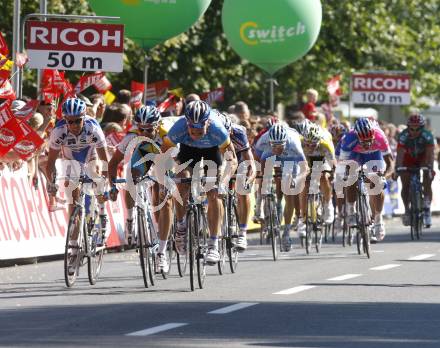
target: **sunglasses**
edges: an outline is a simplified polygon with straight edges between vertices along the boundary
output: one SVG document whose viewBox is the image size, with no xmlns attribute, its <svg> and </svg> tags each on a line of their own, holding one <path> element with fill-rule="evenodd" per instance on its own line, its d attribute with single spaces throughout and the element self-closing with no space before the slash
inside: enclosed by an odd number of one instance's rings
<svg viewBox="0 0 440 348">
<path fill-rule="evenodd" d="M 303 142 L 303 144 L 304 146 L 309 148 L 313 148 L 317 146 L 317 143 L 305 142 Z"/>
<path fill-rule="evenodd" d="M 83 120 L 83 118 L 77 118 L 79 119 L 72 120 L 68 120 L 66 119 L 67 124 L 71 125 L 75 124 L 77 125 L 81 124 L 81 123 Z"/>
<path fill-rule="evenodd" d="M 360 144 L 364 147 L 370 147 L 372 146 L 374 141 L 372 140 L 369 140 L 365 141 L 360 141 Z"/>
<path fill-rule="evenodd" d="M 153 133 L 156 128 L 152 127 L 148 128 L 138 128 L 141 133 Z"/>
<path fill-rule="evenodd" d="M 207 122 L 201 123 L 194 123 L 188 122 L 187 124 L 189 128 L 196 129 L 203 129 L 205 127 L 206 123 Z"/>
<path fill-rule="evenodd" d="M 417 132 L 421 131 L 422 127 L 410 127 L 408 128 L 410 132 Z"/>
</svg>

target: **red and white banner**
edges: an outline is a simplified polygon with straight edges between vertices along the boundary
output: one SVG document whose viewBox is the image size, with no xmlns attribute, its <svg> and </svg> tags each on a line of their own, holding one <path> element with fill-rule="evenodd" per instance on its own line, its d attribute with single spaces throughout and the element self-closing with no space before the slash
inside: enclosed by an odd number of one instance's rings
<svg viewBox="0 0 440 348">
<path fill-rule="evenodd" d="M 21 127 L 19 122 L 14 117 L 8 120 L 0 129 L 0 157 L 4 155 L 10 151 L 17 143 L 23 139 L 25 135 Z"/>
<path fill-rule="evenodd" d="M 27 42 L 26 47 L 29 60 L 29 67 L 40 69 L 46 68 L 53 69 L 85 71 L 94 71 L 101 70 L 105 71 L 122 72 L 123 68 L 124 34 L 124 26 L 119 24 L 108 24 L 41 21 L 27 21 Z"/>
<path fill-rule="evenodd" d="M 19 171 L 13 172 L 6 168 L 0 172 L 0 260 L 27 258 L 60 254 L 64 253 L 65 238 L 68 222 L 68 215 L 67 208 L 53 212 L 49 212 L 48 205 L 48 198 L 45 187 L 46 183 L 44 176 L 40 174 L 39 179 L 40 184 L 36 190 L 27 177 L 28 166 L 24 165 Z M 123 244 L 125 219 L 126 213 L 122 199 L 123 194 L 120 194 L 117 202 L 110 202 L 106 204 L 109 221 L 109 234 L 107 238 L 107 248 L 117 247 Z"/>
<path fill-rule="evenodd" d="M 411 102 L 411 90 L 410 75 L 395 74 L 383 74 L 370 73 L 366 74 L 352 74 L 352 101 L 357 104 L 399 105 L 409 105 Z"/>
<path fill-rule="evenodd" d="M 104 94 L 112 88 L 112 84 L 111 83 L 105 75 L 101 78 L 101 79 L 95 82 L 94 86 L 97 90 L 99 93 Z"/>
<path fill-rule="evenodd" d="M 39 104 L 39 100 L 31 100 L 25 104 L 21 109 L 17 110 L 14 112 L 14 116 L 22 122 L 26 121 L 33 116 Z"/>
<path fill-rule="evenodd" d="M 166 98 L 168 91 L 169 85 L 170 85 L 168 80 L 163 80 L 165 81 L 160 81 L 153 83 L 147 85 L 146 98 L 147 101 L 152 101 L 159 102 Z"/>
<path fill-rule="evenodd" d="M 7 71 L 3 71 L 0 75 L 0 98 L 5 99 L 15 100 L 16 96 L 11 84 L 9 80 L 9 72 Z"/>
<path fill-rule="evenodd" d="M 82 76 L 78 82 L 75 87 L 75 93 L 81 93 L 81 92 L 89 87 L 94 85 L 104 77 L 104 73 L 102 72 L 99 72 L 91 74 L 83 76 Z"/>
<path fill-rule="evenodd" d="M 21 159 L 26 160 L 30 157 L 35 154 L 38 149 L 44 144 L 44 140 L 25 122 L 21 122 L 20 126 L 24 134 L 24 138 L 15 145 L 13 149 L 18 154 Z"/>
<path fill-rule="evenodd" d="M 141 106 L 143 98 L 143 94 L 145 89 L 145 85 L 142 83 L 134 81 L 131 81 L 131 96 L 130 103 L 133 107 L 138 108 Z"/>
<path fill-rule="evenodd" d="M 224 101 L 224 87 L 221 87 L 214 90 L 200 95 L 201 100 L 205 101 L 210 105 L 216 102 L 220 102 Z"/>
</svg>

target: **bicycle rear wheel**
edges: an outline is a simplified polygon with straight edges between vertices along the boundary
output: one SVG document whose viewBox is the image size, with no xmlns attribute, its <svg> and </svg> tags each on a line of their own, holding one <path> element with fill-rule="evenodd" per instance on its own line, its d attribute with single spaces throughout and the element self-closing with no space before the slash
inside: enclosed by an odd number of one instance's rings
<svg viewBox="0 0 440 348">
<path fill-rule="evenodd" d="M 238 210 L 235 202 L 230 201 L 230 205 L 228 217 L 228 228 L 227 232 L 228 234 L 227 245 L 226 243 L 229 263 L 231 272 L 235 273 L 237 269 L 239 257 L 239 253 L 235 246 L 235 242 L 238 237 L 239 226 L 238 219 Z"/>
<path fill-rule="evenodd" d="M 310 253 L 313 237 L 313 233 L 315 228 L 315 224 L 317 220 L 316 215 L 316 211 L 314 199 L 313 195 L 309 194 L 307 197 L 306 223 L 306 235 L 305 239 L 306 253 L 308 254 Z"/>
<path fill-rule="evenodd" d="M 83 239 L 83 231 L 85 227 L 85 223 L 84 218 L 82 211 L 80 207 L 75 207 L 69 221 L 66 237 L 64 259 L 64 274 L 65 282 L 67 287 L 72 287 L 74 284 L 78 275 L 81 261 L 82 253 Z M 75 232 L 78 232 L 77 246 L 73 247 L 71 244 L 72 237 Z"/>
<path fill-rule="evenodd" d="M 85 236 L 88 241 L 88 276 L 90 285 L 95 285 L 96 283 L 102 268 L 104 253 L 105 249 L 104 242 L 102 232 L 100 227 L 101 225 L 100 219 L 97 212 L 94 217 L 87 226 L 88 233 L 85 233 Z"/>
<path fill-rule="evenodd" d="M 151 271 L 152 266 L 150 260 L 150 251 L 149 247 L 147 243 L 147 231 L 146 220 L 144 211 L 140 208 L 138 208 L 137 217 L 137 235 L 139 246 L 139 254 L 142 273 L 143 277 L 144 285 L 147 289 L 151 284 L 149 284 L 149 275 Z"/>
</svg>

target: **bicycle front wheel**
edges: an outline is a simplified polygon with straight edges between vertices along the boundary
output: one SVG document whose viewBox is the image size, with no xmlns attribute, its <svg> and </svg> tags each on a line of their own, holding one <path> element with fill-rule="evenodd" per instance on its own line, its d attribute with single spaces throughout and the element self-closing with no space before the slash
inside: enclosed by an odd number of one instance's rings
<svg viewBox="0 0 440 348">
<path fill-rule="evenodd" d="M 186 222 L 187 220 L 188 234 L 187 257 L 189 265 L 189 273 L 190 287 L 191 291 L 195 291 L 195 269 L 196 257 L 198 248 L 198 244 L 196 240 L 197 238 L 198 224 L 196 215 L 194 211 L 191 210 L 187 213 Z"/>
<path fill-rule="evenodd" d="M 367 204 L 368 204 L 367 200 L 367 196 L 365 194 L 361 194 L 359 198 L 359 209 L 360 219 L 358 228 L 360 233 L 362 237 L 363 251 L 364 251 L 368 258 L 370 258 L 370 232 L 368 228 L 368 223 L 369 217 L 367 217 L 368 212 L 369 210 Z"/>
<path fill-rule="evenodd" d="M 273 256 L 273 259 L 275 262 L 278 258 L 277 235 L 276 237 L 275 223 L 276 215 L 277 214 L 275 205 L 271 198 L 266 198 L 265 203 L 265 214 L 267 211 L 268 215 L 268 218 L 267 231 L 271 241 L 272 252 Z"/>
<path fill-rule="evenodd" d="M 101 230 L 98 224 L 99 218 L 96 213 L 93 219 L 90 224 L 87 225 L 87 233 L 85 230 L 85 238 L 88 242 L 88 275 L 90 285 L 95 285 L 102 268 L 104 253 L 105 249 L 104 242 Z"/>
<path fill-rule="evenodd" d="M 239 228 L 238 211 L 235 201 L 230 200 L 230 206 L 228 212 L 228 237 L 227 250 L 230 268 L 231 272 L 235 273 L 237 269 L 239 256 L 239 252 L 235 246 L 235 241 L 237 241 Z"/>
<path fill-rule="evenodd" d="M 197 222 L 198 220 L 197 239 L 197 255 L 196 257 L 197 261 L 197 265 L 198 285 L 201 290 L 204 286 L 206 275 L 206 261 L 205 261 L 207 249 L 208 227 L 207 223 L 206 216 L 202 210 L 202 208 L 199 208 L 198 213 L 198 217 Z"/>
<path fill-rule="evenodd" d="M 139 254 L 142 273 L 143 277 L 144 285 L 147 289 L 149 286 L 149 274 L 152 270 L 151 269 L 152 266 L 150 262 L 150 251 L 149 247 L 147 243 L 147 230 L 145 214 L 142 209 L 138 208 L 137 223 L 137 232 L 139 247 Z"/>
<path fill-rule="evenodd" d="M 72 287 L 74 284 L 78 275 L 83 251 L 83 231 L 85 228 L 84 216 L 80 207 L 75 207 L 69 221 L 66 237 L 64 259 L 64 272 L 65 282 L 67 287 Z M 76 233 L 77 237 L 77 242 L 75 245 L 72 243 L 73 237 Z"/>
</svg>

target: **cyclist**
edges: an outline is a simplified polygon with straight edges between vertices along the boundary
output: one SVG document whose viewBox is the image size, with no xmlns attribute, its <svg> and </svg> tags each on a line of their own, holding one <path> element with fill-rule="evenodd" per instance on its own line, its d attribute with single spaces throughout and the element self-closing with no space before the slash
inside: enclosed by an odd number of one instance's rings
<svg viewBox="0 0 440 348">
<path fill-rule="evenodd" d="M 265 172 L 265 167 L 266 163 L 269 158 L 274 159 L 281 163 L 281 168 L 275 170 L 278 174 L 288 162 L 293 164 L 290 174 L 296 177 L 301 173 L 307 172 L 308 168 L 305 156 L 301 144 L 300 136 L 295 130 L 280 123 L 275 123 L 266 134 L 263 135 L 255 146 L 256 155 L 261 164 L 262 171 Z M 290 251 L 292 243 L 290 236 L 290 230 L 295 227 L 292 223 L 294 211 L 296 215 L 295 224 L 299 230 L 306 228 L 301 220 L 300 215 L 300 203 L 299 194 L 284 194 L 285 201 L 284 218 L 285 226 L 282 241 L 282 246 L 284 251 Z M 281 182 L 281 177 L 276 179 Z"/>
<path fill-rule="evenodd" d="M 86 106 L 85 102 L 77 98 L 69 98 L 63 103 L 62 108 L 63 119 L 58 122 L 51 133 L 49 141 L 49 150 L 46 170 L 46 174 L 49 179 L 47 186 L 48 194 L 53 197 L 56 196 L 58 186 L 55 182 L 56 178 L 56 172 L 55 163 L 61 152 L 64 159 L 78 162 L 82 169 L 86 169 L 91 176 L 97 175 L 96 154 L 103 163 L 105 169 L 108 161 L 106 143 L 104 134 L 96 120 L 86 114 Z M 102 230 L 105 231 L 107 221 L 105 213 L 104 201 L 102 195 L 98 196 L 99 203 L 99 212 Z M 72 249 L 72 256 L 75 257 L 78 250 L 78 246 L 77 242 L 79 231 L 74 231 L 69 242 Z M 77 188 L 72 191 L 72 201 L 69 205 L 69 215 L 73 213 L 75 202 L 79 195 L 79 189 Z M 107 178 L 107 171 L 103 170 L 101 174 Z M 92 165 L 88 167 L 87 166 L 91 161 Z M 76 263 L 72 259 L 71 264 Z M 68 272 L 75 272 L 72 270 Z"/>
<path fill-rule="evenodd" d="M 361 166 L 366 165 L 370 167 L 369 170 L 377 172 L 385 176 L 386 178 L 391 176 L 393 171 L 393 160 L 390 147 L 386 137 L 382 130 L 376 126 L 367 118 L 360 118 L 355 121 L 354 129 L 350 131 L 342 138 L 341 151 L 339 158 L 340 163 L 345 170 L 344 160 L 353 160 Z M 370 203 L 374 219 L 374 234 L 371 241 L 381 241 L 385 236 L 385 226 L 383 221 L 382 212 L 384 204 L 384 192 L 382 188 L 380 193 L 376 195 L 370 195 Z M 356 215 L 354 206 L 357 193 L 355 183 L 347 188 L 347 204 L 348 226 L 356 226 Z"/>
<path fill-rule="evenodd" d="M 130 167 L 132 178 L 141 177 L 147 174 L 153 164 L 153 160 L 146 160 L 149 154 L 158 154 L 166 138 L 167 132 L 161 121 L 161 115 L 158 109 L 153 105 L 146 105 L 139 108 L 134 118 L 134 126 L 117 146 L 109 164 L 109 176 L 112 182 L 116 179 L 118 166 L 125 156 L 130 156 Z M 158 223 L 159 237 L 159 247 L 156 260 L 156 271 L 168 272 L 169 264 L 166 255 L 167 242 L 172 220 L 172 203 L 170 197 L 165 197 L 164 192 L 157 182 L 153 185 L 152 196 L 153 206 L 157 207 L 162 204 L 160 210 L 155 211 L 155 218 Z M 128 189 L 125 193 L 125 202 L 127 209 L 126 232 L 128 238 L 134 238 L 134 233 L 133 219 L 134 217 L 134 201 Z M 111 199 L 116 201 L 118 192 L 116 186 L 112 184 Z M 130 144 L 138 139 L 141 141 L 134 146 L 134 150 L 132 154 L 128 153 L 131 147 Z M 142 162 L 143 157 L 146 161 L 138 165 L 137 162 Z"/>
<path fill-rule="evenodd" d="M 316 123 L 311 123 L 304 132 L 302 138 L 302 146 L 310 168 L 314 171 L 314 164 L 322 163 L 322 167 L 318 170 L 328 171 L 332 171 L 336 164 L 334 147 L 331 141 L 326 140 L 321 128 Z M 330 174 L 321 172 L 320 179 L 320 188 L 323 194 L 323 219 L 325 224 L 332 224 L 334 217 L 334 208 L 332 202 L 332 185 L 330 179 Z M 303 192 L 301 197 L 302 207 L 302 214 L 304 220 L 306 216 L 307 194 L 311 183 L 307 180 L 306 184 L 306 188 Z M 301 237 L 304 237 L 303 232 Z"/>
<path fill-rule="evenodd" d="M 233 143 L 238 162 L 238 165 L 244 161 L 248 161 L 249 164 L 247 168 L 247 184 L 251 185 L 255 178 L 256 174 L 254 159 L 248 139 L 245 127 L 233 123 L 228 115 L 224 113 L 220 113 L 223 120 L 224 126 L 229 133 L 230 138 Z M 249 194 L 243 195 L 237 194 L 239 222 L 239 235 L 236 246 L 238 250 L 243 251 L 247 249 L 247 240 L 246 236 L 247 228 L 247 223 L 250 216 L 251 202 Z"/>
<path fill-rule="evenodd" d="M 407 128 L 400 133 L 398 140 L 396 163 L 396 169 L 403 166 L 411 168 L 424 167 L 430 168 L 430 170 L 424 172 L 423 177 L 424 209 L 424 224 L 427 228 L 431 226 L 431 212 L 430 210 L 432 198 L 432 181 L 435 174 L 433 170 L 434 158 L 434 150 L 436 142 L 431 132 L 425 128 L 425 120 L 423 115 L 419 114 L 412 114 L 407 121 Z M 402 188 L 401 195 L 405 209 L 405 213 L 402 218 L 404 226 L 408 226 L 411 220 L 409 210 L 410 194 L 409 190 L 410 186 L 410 172 L 401 172 L 394 175 L 395 179 L 399 174 L 402 182 Z"/>
<path fill-rule="evenodd" d="M 184 115 L 170 129 L 167 136 L 168 142 L 164 143 L 162 149 L 165 153 L 169 148 L 180 145 L 179 152 L 176 159 L 179 164 L 189 164 L 185 169 L 177 173 L 177 177 L 191 177 L 194 168 L 201 160 L 214 162 L 217 167 L 217 177 L 229 181 L 228 175 L 224 175 L 226 170 L 230 176 L 235 171 L 237 164 L 234 148 L 227 130 L 217 112 L 213 111 L 205 101 L 196 100 L 186 104 Z M 223 219 L 223 209 L 222 202 L 218 189 L 212 189 L 207 192 L 208 206 L 208 221 L 210 237 L 208 241 L 208 249 L 206 261 L 209 265 L 217 264 L 220 259 L 218 248 L 218 237 L 220 233 Z M 189 186 L 185 184 L 177 186 L 183 203 L 176 202 L 177 229 L 176 234 L 176 247 L 179 254 L 185 254 L 186 236 L 186 208 Z M 220 186 L 228 187 L 223 181 Z"/>
<path fill-rule="evenodd" d="M 338 122 L 332 125 L 329 130 L 332 136 L 332 139 L 335 150 L 336 161 L 338 161 L 340 153 L 342 141 L 343 136 L 347 133 L 348 129 L 343 123 Z M 343 210 L 344 198 L 336 198 L 336 203 L 338 211 L 336 215 L 335 222 L 335 228 L 336 234 L 342 230 L 343 224 Z"/>
</svg>

